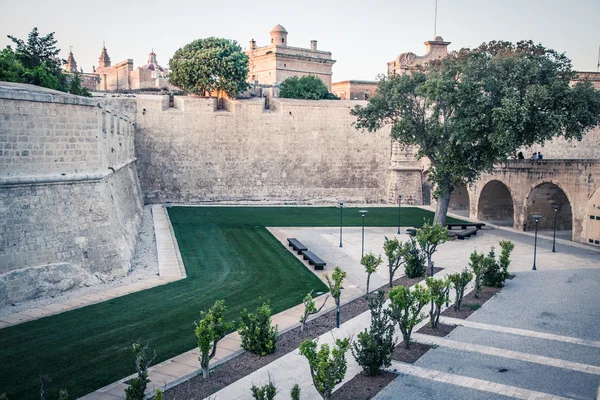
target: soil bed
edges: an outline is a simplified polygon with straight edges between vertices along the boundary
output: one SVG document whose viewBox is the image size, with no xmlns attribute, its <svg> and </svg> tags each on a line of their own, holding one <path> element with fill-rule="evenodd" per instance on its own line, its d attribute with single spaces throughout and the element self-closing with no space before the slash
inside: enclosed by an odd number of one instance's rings
<svg viewBox="0 0 600 400">
<path fill-rule="evenodd" d="M 438 323 L 438 329 L 433 329 L 429 323 L 422 327 L 417 331 L 418 333 L 441 337 L 445 337 L 456 328 L 456 325 L 450 325 L 446 324 Z"/>
<path fill-rule="evenodd" d="M 335 310 L 330 311 L 307 322 L 304 332 L 300 333 L 300 327 L 295 328 L 280 335 L 277 342 L 277 352 L 262 357 L 246 352 L 214 368 L 209 379 L 203 379 L 201 374 L 192 378 L 164 392 L 164 398 L 170 400 L 180 400 L 203 399 L 298 348 L 304 340 L 316 338 L 334 328 L 336 316 Z M 344 323 L 369 309 L 365 295 L 340 307 L 340 324 Z M 405 285 L 409 287 L 425 278 L 410 278 L 403 276 L 393 281 L 393 286 Z M 389 289 L 388 284 L 377 289 L 387 293 Z M 438 273 L 443 268 L 435 268 L 433 273 Z M 308 363 L 304 366 L 308 369 Z"/>
<path fill-rule="evenodd" d="M 455 311 L 454 307 L 453 305 L 443 311 L 441 315 L 443 316 L 462 319 L 466 319 L 478 309 L 487 301 L 502 289 L 500 288 L 483 286 L 482 290 L 479 294 L 479 298 L 475 298 L 474 291 L 465 296 L 462 303 L 460 311 Z"/>
<path fill-rule="evenodd" d="M 344 384 L 341 388 L 334 392 L 331 398 L 342 400 L 348 399 L 365 400 L 371 399 L 374 397 L 399 375 L 389 372 L 384 372 L 380 375 L 370 377 L 361 372 L 352 379 Z"/>
<path fill-rule="evenodd" d="M 402 341 L 395 347 L 392 355 L 392 359 L 394 360 L 412 364 L 412 363 L 416 362 L 419 358 L 432 348 L 432 346 L 425 344 L 414 342 L 410 343 L 409 349 L 405 349 Z"/>
</svg>

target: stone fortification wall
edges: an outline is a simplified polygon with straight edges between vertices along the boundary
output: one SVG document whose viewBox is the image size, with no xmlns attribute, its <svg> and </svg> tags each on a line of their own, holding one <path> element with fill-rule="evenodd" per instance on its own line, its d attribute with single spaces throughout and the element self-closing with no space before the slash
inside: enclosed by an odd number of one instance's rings
<svg viewBox="0 0 600 400">
<path fill-rule="evenodd" d="M 546 159 L 598 159 L 600 155 L 600 126 L 587 132 L 584 136 L 581 141 L 574 140 L 569 141 L 561 137 L 545 143 L 544 145 L 536 145 L 531 148 L 523 149 L 522 150 L 526 158 L 530 158 L 534 152 L 541 152 Z"/>
<path fill-rule="evenodd" d="M 175 107 L 169 108 L 168 96 L 139 96 L 137 106 L 136 153 L 139 157 L 138 169 L 146 203 L 245 200 L 258 200 L 311 202 L 344 200 L 370 203 L 387 202 L 390 173 L 391 142 L 388 128 L 376 133 L 360 132 L 351 125 L 354 119 L 349 113 L 351 107 L 366 102 L 338 101 L 314 101 L 283 99 L 270 100 L 270 109 L 265 110 L 263 100 L 226 101 L 224 110 L 216 110 L 216 99 L 175 96 Z"/>
<path fill-rule="evenodd" d="M 127 272 L 141 218 L 141 193 L 134 163 L 134 127 L 130 121 L 100 106 L 98 101 L 26 85 L 11 84 L 0 82 L 0 188 L 0 305 L 55 293 L 82 285 L 92 284 L 110 275 L 121 275 Z"/>
</svg>

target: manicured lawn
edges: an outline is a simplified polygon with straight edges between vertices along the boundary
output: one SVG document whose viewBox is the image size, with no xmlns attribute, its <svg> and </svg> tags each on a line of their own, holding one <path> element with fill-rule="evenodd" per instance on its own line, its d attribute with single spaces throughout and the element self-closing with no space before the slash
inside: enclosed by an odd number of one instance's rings
<svg viewBox="0 0 600 400">
<path fill-rule="evenodd" d="M 131 344 L 136 341 L 148 341 L 157 354 L 156 363 L 191 349 L 196 345 L 193 329 L 200 312 L 219 299 L 224 299 L 229 308 L 228 319 L 237 319 L 242 308 L 253 309 L 268 298 L 275 314 L 300 303 L 304 295 L 311 290 L 324 291 L 326 286 L 289 252 L 266 230 L 264 226 L 339 226 L 339 209 L 305 207 L 174 207 L 169 210 L 187 272 L 187 279 L 118 298 L 105 302 L 0 330 L 0 394 L 6 392 L 9 399 L 39 399 L 38 378 L 41 372 L 52 377 L 50 398 L 57 397 L 58 388 L 67 388 L 72 398 L 83 395 L 133 373 L 134 367 Z M 397 222 L 397 208 L 370 208 L 365 221 L 366 226 L 394 226 Z M 404 208 L 402 212 L 403 226 L 421 224 L 424 217 L 431 218 L 432 213 L 414 208 Z M 358 226 L 362 223 L 357 209 L 344 209 L 344 226 Z"/>
</svg>

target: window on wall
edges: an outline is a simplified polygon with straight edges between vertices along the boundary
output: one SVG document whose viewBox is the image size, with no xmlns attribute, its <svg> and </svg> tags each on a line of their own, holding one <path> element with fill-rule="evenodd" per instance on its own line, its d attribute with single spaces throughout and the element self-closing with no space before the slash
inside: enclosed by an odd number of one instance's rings
<svg viewBox="0 0 600 400">
<path fill-rule="evenodd" d="M 285 39 L 282 38 L 282 43 L 285 43 Z"/>
<path fill-rule="evenodd" d="M 286 67 L 286 64 L 284 62 L 284 67 Z"/>
</svg>

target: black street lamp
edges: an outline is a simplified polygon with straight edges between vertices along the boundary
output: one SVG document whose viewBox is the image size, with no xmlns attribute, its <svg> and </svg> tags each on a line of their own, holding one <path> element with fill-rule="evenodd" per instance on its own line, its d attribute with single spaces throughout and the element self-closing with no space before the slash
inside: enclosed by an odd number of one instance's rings
<svg viewBox="0 0 600 400">
<path fill-rule="evenodd" d="M 400 217 L 401 213 L 401 203 L 402 195 L 400 194 L 398 194 L 398 227 L 397 234 L 401 234 L 401 227 L 400 229 L 401 219 Z"/>
<path fill-rule="evenodd" d="M 340 248 L 343 247 L 342 244 L 342 214 L 344 202 L 343 201 L 339 201 L 338 203 L 340 208 L 340 242 L 339 246 Z"/>
<path fill-rule="evenodd" d="M 364 222 L 365 214 L 369 211 L 365 210 L 359 210 L 359 211 L 362 215 L 362 242 L 361 259 L 364 257 Z"/>
<path fill-rule="evenodd" d="M 535 231 L 534 250 L 534 255 L 533 270 L 537 270 L 536 265 L 536 258 L 537 240 L 538 224 L 540 220 L 543 217 L 540 215 L 531 215 L 535 222 Z"/>
<path fill-rule="evenodd" d="M 556 232 L 557 224 L 557 213 L 560 208 L 561 208 L 560 205 L 552 205 L 552 206 L 554 210 L 554 226 L 553 241 L 553 245 L 552 252 L 556 252 L 555 249 Z"/>
</svg>

